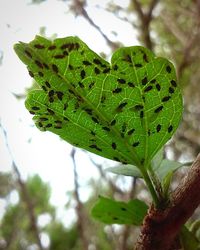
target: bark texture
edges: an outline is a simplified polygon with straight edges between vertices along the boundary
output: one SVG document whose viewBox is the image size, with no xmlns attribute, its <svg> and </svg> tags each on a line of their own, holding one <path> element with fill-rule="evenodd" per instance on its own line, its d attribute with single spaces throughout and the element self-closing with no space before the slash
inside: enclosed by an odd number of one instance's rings
<svg viewBox="0 0 200 250">
<path fill-rule="evenodd" d="M 145 217 L 141 232 L 136 245 L 135 250 L 176 250 L 180 249 L 178 241 L 178 235 L 180 231 L 182 226 L 191 216 L 200 203 L 200 153 L 196 159 L 193 163 L 186 176 L 181 182 L 176 189 L 172 192 L 169 205 L 166 209 L 162 210 L 155 209 L 153 206 L 149 209 L 148 215 Z"/>
</svg>

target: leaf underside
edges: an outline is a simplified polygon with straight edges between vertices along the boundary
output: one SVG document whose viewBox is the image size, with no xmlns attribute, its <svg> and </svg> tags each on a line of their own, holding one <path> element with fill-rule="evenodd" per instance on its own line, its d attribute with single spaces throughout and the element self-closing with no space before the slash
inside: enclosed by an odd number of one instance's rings
<svg viewBox="0 0 200 250">
<path fill-rule="evenodd" d="M 30 76 L 34 78 L 41 88 L 30 92 L 25 103 L 26 107 L 34 117 L 35 124 L 41 131 L 50 131 L 57 134 L 63 139 L 74 145 L 104 157 L 127 164 L 133 164 L 139 167 L 147 165 L 156 153 L 171 137 L 177 128 L 182 115 L 182 97 L 176 79 L 174 67 L 167 59 L 155 57 L 148 49 L 139 46 L 120 48 L 113 55 L 110 64 L 88 48 L 86 44 L 76 37 L 63 38 L 50 41 L 37 35 L 34 40 L 28 44 L 20 42 L 14 48 L 19 57 L 27 66 Z"/>
<path fill-rule="evenodd" d="M 135 199 L 136 200 L 132 200 L 127 203 L 121 201 L 117 201 L 104 197 L 100 196 L 98 201 L 91 211 L 92 216 L 96 219 L 104 223 L 109 224 L 116 224 L 137 225 L 141 225 L 144 218 L 147 213 L 148 206 L 143 202 L 139 200 Z"/>
</svg>

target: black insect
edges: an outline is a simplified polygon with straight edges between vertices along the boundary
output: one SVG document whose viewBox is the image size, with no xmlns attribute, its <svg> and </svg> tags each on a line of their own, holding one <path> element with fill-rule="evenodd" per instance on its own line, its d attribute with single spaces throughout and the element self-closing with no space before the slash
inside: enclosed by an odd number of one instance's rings
<svg viewBox="0 0 200 250">
<path fill-rule="evenodd" d="M 122 88 L 117 88 L 112 91 L 114 93 L 120 93 L 122 90 Z"/>
<path fill-rule="evenodd" d="M 177 84 L 175 80 L 171 80 L 171 83 L 173 87 L 177 87 Z"/>
<path fill-rule="evenodd" d="M 134 145 L 131 146 L 135 147 L 139 146 L 140 142 L 138 141 L 132 144 Z"/>
<path fill-rule="evenodd" d="M 169 65 L 166 67 L 166 71 L 169 73 L 171 73 L 171 67 Z"/>
<path fill-rule="evenodd" d="M 144 90 L 144 92 L 146 92 L 150 91 L 153 87 L 151 85 L 147 86 Z"/>
<path fill-rule="evenodd" d="M 56 49 L 56 46 L 54 45 L 52 45 L 48 47 L 48 51 L 49 49 L 50 51 Z"/>
<path fill-rule="evenodd" d="M 155 113 L 159 113 L 163 108 L 163 106 L 160 106 L 154 110 Z"/>
<path fill-rule="evenodd" d="M 52 64 L 52 68 L 55 73 L 58 73 L 58 67 L 54 64 Z"/>
<path fill-rule="evenodd" d="M 116 124 L 116 120 L 115 119 L 111 121 L 110 125 L 113 126 Z"/>
<path fill-rule="evenodd" d="M 116 109 L 116 112 L 121 112 L 124 107 L 129 103 L 126 102 L 121 103 Z"/>
<path fill-rule="evenodd" d="M 81 73 L 80 74 L 82 79 L 84 79 L 86 75 L 86 74 L 85 70 L 81 70 Z"/>
<path fill-rule="evenodd" d="M 132 135 L 135 131 L 134 127 L 133 129 L 129 130 L 127 134 L 130 135 Z"/>
<path fill-rule="evenodd" d="M 43 45 L 39 44 L 35 44 L 34 47 L 38 49 L 44 49 L 46 47 Z"/>
<path fill-rule="evenodd" d="M 166 96 L 162 98 L 162 102 L 166 102 L 172 97 L 168 96 Z"/>
<path fill-rule="evenodd" d="M 115 150 L 117 146 L 116 143 L 113 142 L 112 144 L 112 148 Z"/>
<path fill-rule="evenodd" d="M 94 70 L 95 74 L 100 74 L 100 72 L 99 68 L 95 67 Z"/>
<path fill-rule="evenodd" d="M 125 84 L 127 82 L 123 79 L 117 79 L 117 81 L 121 84 Z"/>
<path fill-rule="evenodd" d="M 146 85 L 148 81 L 147 78 L 148 77 L 144 77 L 142 80 L 142 85 Z"/>
<path fill-rule="evenodd" d="M 173 126 L 171 124 L 168 128 L 168 132 L 170 133 L 173 129 Z"/>
<path fill-rule="evenodd" d="M 32 58 L 32 56 L 30 52 L 26 50 L 24 51 L 26 55 L 30 58 Z"/>
<path fill-rule="evenodd" d="M 161 128 L 161 125 L 159 123 L 156 128 L 156 131 L 159 132 L 160 132 Z"/>
</svg>

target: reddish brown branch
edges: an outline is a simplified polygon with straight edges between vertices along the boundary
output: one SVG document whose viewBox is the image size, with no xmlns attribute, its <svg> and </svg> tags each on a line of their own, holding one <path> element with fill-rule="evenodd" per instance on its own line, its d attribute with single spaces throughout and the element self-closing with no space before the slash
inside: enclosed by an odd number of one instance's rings
<svg viewBox="0 0 200 250">
<path fill-rule="evenodd" d="M 149 211 L 147 216 L 145 218 L 142 228 L 141 233 L 136 246 L 134 250 L 173 250 L 177 249 L 176 242 L 177 244 L 177 238 L 181 228 L 185 223 L 191 216 L 200 203 L 200 164 L 200 154 L 199 154 L 189 170 L 187 175 L 182 181 L 171 195 L 171 201 L 169 206 L 164 210 L 157 210 L 152 206 Z"/>
</svg>

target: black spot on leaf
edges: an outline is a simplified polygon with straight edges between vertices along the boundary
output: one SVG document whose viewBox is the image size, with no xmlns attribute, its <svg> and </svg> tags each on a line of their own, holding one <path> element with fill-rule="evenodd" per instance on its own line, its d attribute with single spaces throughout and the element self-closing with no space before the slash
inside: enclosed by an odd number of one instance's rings
<svg viewBox="0 0 200 250">
<path fill-rule="evenodd" d="M 118 161 L 120 162 L 119 158 L 114 156 L 113 159 L 113 160 Z"/>
<path fill-rule="evenodd" d="M 159 92 L 161 88 L 160 84 L 157 83 L 156 86 L 156 88 Z"/>
<path fill-rule="evenodd" d="M 156 79 L 153 79 L 149 82 L 151 83 L 155 83 L 156 81 Z"/>
<path fill-rule="evenodd" d="M 166 96 L 162 98 L 162 102 L 166 102 L 172 97 L 168 96 Z"/>
<path fill-rule="evenodd" d="M 173 87 L 177 87 L 177 84 L 175 80 L 171 80 L 171 84 Z"/>
<path fill-rule="evenodd" d="M 142 67 L 142 64 L 138 63 L 139 64 L 135 64 L 135 67 L 139 68 Z"/>
<path fill-rule="evenodd" d="M 89 66 L 92 65 L 89 61 L 85 60 L 84 59 L 83 63 L 85 66 Z"/>
<path fill-rule="evenodd" d="M 144 92 L 146 92 L 150 91 L 153 87 L 151 85 L 147 86 L 144 90 Z"/>
<path fill-rule="evenodd" d="M 102 151 L 102 149 L 97 146 L 98 145 L 93 144 L 88 147 L 93 148 L 97 150 L 98 151 Z"/>
<path fill-rule="evenodd" d="M 34 77 L 34 76 L 33 72 L 29 70 L 30 71 L 28 71 L 30 76 L 33 77 Z"/>
<path fill-rule="evenodd" d="M 166 67 L 166 71 L 169 73 L 171 73 L 171 68 L 168 64 Z"/>
<path fill-rule="evenodd" d="M 155 113 L 159 113 L 163 108 L 163 106 L 160 106 L 154 110 Z"/>
<path fill-rule="evenodd" d="M 42 77 L 44 76 L 43 72 L 40 72 L 39 70 L 38 74 L 41 78 Z"/>
<path fill-rule="evenodd" d="M 33 105 L 32 110 L 36 111 L 41 109 L 39 107 L 34 106 Z"/>
<path fill-rule="evenodd" d="M 50 115 L 54 115 L 55 114 L 54 111 L 48 108 L 47 107 L 47 111 L 48 111 Z"/>
<path fill-rule="evenodd" d="M 50 123 L 45 126 L 47 128 L 48 128 L 52 127 L 52 123 L 51 125 Z"/>
<path fill-rule="evenodd" d="M 135 142 L 131 145 L 134 147 L 135 147 L 139 146 L 140 142 L 138 141 L 136 142 Z"/>
<path fill-rule="evenodd" d="M 49 98 L 50 97 L 54 95 L 54 90 L 50 90 L 48 94 Z"/>
<path fill-rule="evenodd" d="M 115 150 L 117 146 L 115 142 L 112 143 L 112 148 Z"/>
<path fill-rule="evenodd" d="M 140 114 L 140 118 L 143 118 L 144 116 L 144 111 L 141 111 Z"/>
<path fill-rule="evenodd" d="M 142 80 L 142 85 L 146 85 L 148 81 L 147 78 L 148 77 L 144 77 Z"/>
<path fill-rule="evenodd" d="M 56 49 L 56 46 L 54 45 L 52 45 L 48 47 L 48 51 L 49 49 L 50 51 Z"/>
<path fill-rule="evenodd" d="M 118 70 L 118 65 L 114 65 L 113 68 L 115 71 Z"/>
<path fill-rule="evenodd" d="M 133 129 L 129 130 L 127 134 L 130 135 L 132 135 L 135 131 L 134 127 Z"/>
<path fill-rule="evenodd" d="M 168 128 L 168 132 L 170 133 L 173 129 L 173 126 L 171 124 Z"/>
<path fill-rule="evenodd" d="M 122 112 L 122 109 L 129 103 L 126 102 L 121 103 L 116 109 L 116 112 Z"/>
<path fill-rule="evenodd" d="M 88 87 L 89 87 L 90 90 L 94 85 L 96 83 L 94 81 L 90 83 Z"/>
<path fill-rule="evenodd" d="M 114 93 L 120 93 L 122 90 L 122 88 L 117 88 L 112 91 Z"/>
<path fill-rule="evenodd" d="M 92 119 L 95 123 L 99 123 L 98 119 L 96 117 L 92 117 Z"/>
<path fill-rule="evenodd" d="M 134 106 L 134 109 L 137 111 L 141 110 L 142 108 L 143 110 L 143 105 L 139 104 L 138 104 Z"/>
<path fill-rule="evenodd" d="M 54 64 L 52 64 L 52 70 L 56 73 L 58 73 L 58 67 Z"/>
<path fill-rule="evenodd" d="M 161 128 L 161 125 L 159 123 L 156 128 L 156 131 L 159 132 L 160 132 Z"/>
<path fill-rule="evenodd" d="M 125 84 L 127 82 L 123 79 L 117 79 L 117 81 L 121 84 Z"/>
<path fill-rule="evenodd" d="M 27 50 L 24 51 L 26 55 L 30 58 L 32 58 L 32 57 L 31 53 Z"/>
<path fill-rule="evenodd" d="M 84 79 L 86 75 L 85 70 L 81 70 L 81 73 L 80 74 L 82 79 Z"/>
<path fill-rule="evenodd" d="M 127 211 L 128 210 L 124 207 L 121 207 L 122 212 L 123 211 Z"/>
<path fill-rule="evenodd" d="M 46 86 L 49 88 L 51 87 L 50 83 L 47 81 L 45 81 Z"/>
<path fill-rule="evenodd" d="M 58 99 L 62 101 L 63 95 L 64 95 L 61 91 L 57 91 L 56 94 L 58 98 Z"/>
<path fill-rule="evenodd" d="M 103 71 L 103 73 L 107 73 L 110 72 L 110 68 L 105 68 Z"/>
<path fill-rule="evenodd" d="M 169 87 L 169 93 L 172 94 L 174 93 L 174 89 L 171 87 Z"/>
<path fill-rule="evenodd" d="M 95 64 L 100 65 L 102 64 L 100 60 L 95 58 L 93 61 Z"/>
<path fill-rule="evenodd" d="M 59 55 L 55 55 L 54 58 L 57 59 L 62 59 L 66 56 L 63 54 L 57 54 Z"/>
<path fill-rule="evenodd" d="M 97 134 L 93 131 L 89 132 L 91 133 L 91 135 L 95 136 Z"/>
<path fill-rule="evenodd" d="M 111 121 L 110 125 L 113 126 L 116 124 L 116 120 L 115 119 Z"/>
<path fill-rule="evenodd" d="M 43 45 L 39 44 L 35 44 L 34 47 L 38 49 L 44 49 L 46 47 Z"/>
<path fill-rule="evenodd" d="M 106 131 L 110 131 L 110 128 L 106 127 L 102 127 L 102 129 L 104 129 Z"/>
<path fill-rule="evenodd" d="M 128 82 L 129 87 L 135 87 L 135 84 L 131 82 Z"/>
<path fill-rule="evenodd" d="M 99 68 L 95 67 L 94 70 L 95 74 L 100 74 L 100 72 Z"/>
</svg>

